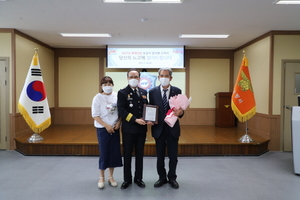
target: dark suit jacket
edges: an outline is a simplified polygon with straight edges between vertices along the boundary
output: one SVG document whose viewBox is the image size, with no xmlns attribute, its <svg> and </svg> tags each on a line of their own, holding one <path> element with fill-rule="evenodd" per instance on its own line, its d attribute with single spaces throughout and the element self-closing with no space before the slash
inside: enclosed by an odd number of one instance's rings
<svg viewBox="0 0 300 200">
<path fill-rule="evenodd" d="M 155 105 L 159 106 L 158 117 L 158 124 L 153 125 L 152 128 L 152 135 L 154 138 L 158 138 L 161 134 L 162 133 L 164 124 L 165 124 L 164 119 L 166 115 L 164 109 L 163 110 L 162 96 L 160 88 L 160 86 L 157 86 L 149 91 L 149 102 L 151 105 Z M 177 121 L 173 127 L 170 127 L 167 125 L 168 126 L 171 133 L 176 138 L 180 136 L 180 127 L 179 120 L 177 120 Z M 178 88 L 174 86 L 171 86 L 170 89 L 169 98 L 176 95 L 181 94 L 181 90 Z"/>
<path fill-rule="evenodd" d="M 135 134 L 143 132 L 147 132 L 147 126 L 142 126 L 136 123 L 135 120 L 143 117 L 143 110 L 144 104 L 148 104 L 147 95 L 147 91 L 141 88 L 138 88 L 140 95 L 136 96 L 130 86 L 129 85 L 123 89 L 119 90 L 118 95 L 117 108 L 118 106 L 118 113 L 122 118 L 122 132 L 125 133 Z"/>
</svg>

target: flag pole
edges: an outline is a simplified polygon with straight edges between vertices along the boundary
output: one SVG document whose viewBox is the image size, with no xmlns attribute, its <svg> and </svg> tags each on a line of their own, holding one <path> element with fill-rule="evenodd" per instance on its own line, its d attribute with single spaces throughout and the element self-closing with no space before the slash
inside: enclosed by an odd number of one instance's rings
<svg viewBox="0 0 300 200">
<path fill-rule="evenodd" d="M 30 143 L 40 142 L 44 140 L 39 134 L 51 125 L 51 116 L 48 103 L 46 92 L 43 80 L 40 66 L 38 56 L 38 48 L 34 48 L 34 55 L 31 62 L 25 81 L 23 88 L 21 92 L 18 104 L 18 109 L 26 122 L 31 129 L 32 129 L 34 134 L 26 140 Z"/>
<path fill-rule="evenodd" d="M 34 133 L 34 134 L 30 136 L 27 140 L 29 143 L 35 143 L 40 142 L 44 140 L 45 139 L 38 134 L 39 133 Z M 34 48 L 35 54 L 39 53 L 38 52 L 38 48 Z"/>
<path fill-rule="evenodd" d="M 238 140 L 242 143 L 250 143 L 255 141 L 248 135 L 248 119 L 246 122 L 246 131 L 245 135 L 244 135 Z"/>
<path fill-rule="evenodd" d="M 254 141 L 248 134 L 248 125 L 247 121 L 256 114 L 256 106 L 253 89 L 251 81 L 250 74 L 248 67 L 248 60 L 246 57 L 246 52 L 247 51 L 243 50 L 243 57 L 240 69 L 239 70 L 236 81 L 234 87 L 231 100 L 231 106 L 234 113 L 240 122 L 246 122 L 245 127 L 246 125 L 246 133 L 238 140 L 242 143 L 249 143 Z"/>
<path fill-rule="evenodd" d="M 245 135 L 244 135 L 238 140 L 242 143 L 250 143 L 255 141 L 248 135 L 248 120 L 246 120 L 245 133 L 246 131 Z M 246 55 L 246 51 L 244 49 L 243 52 L 244 56 Z"/>
</svg>

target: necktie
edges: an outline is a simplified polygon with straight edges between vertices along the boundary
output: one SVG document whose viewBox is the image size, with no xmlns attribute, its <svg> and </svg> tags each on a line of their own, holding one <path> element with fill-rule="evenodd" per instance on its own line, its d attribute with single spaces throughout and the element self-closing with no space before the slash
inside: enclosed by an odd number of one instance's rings
<svg viewBox="0 0 300 200">
<path fill-rule="evenodd" d="M 163 97 L 162 101 L 163 99 L 163 104 L 165 112 L 167 112 L 168 108 L 168 103 L 166 93 L 168 90 L 169 89 L 163 89 L 164 95 L 163 93 Z"/>
<path fill-rule="evenodd" d="M 138 93 L 137 89 L 134 89 L 134 93 L 138 96 L 136 97 L 139 97 L 139 93 Z"/>
</svg>

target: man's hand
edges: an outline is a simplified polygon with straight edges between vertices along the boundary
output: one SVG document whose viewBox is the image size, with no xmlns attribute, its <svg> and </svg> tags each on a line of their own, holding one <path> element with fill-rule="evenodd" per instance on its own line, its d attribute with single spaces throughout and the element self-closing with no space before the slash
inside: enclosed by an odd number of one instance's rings
<svg viewBox="0 0 300 200">
<path fill-rule="evenodd" d="M 153 126 L 155 124 L 153 122 L 149 121 L 148 120 L 147 125 L 149 125 Z"/>
<path fill-rule="evenodd" d="M 136 121 L 135 122 L 141 125 L 146 125 L 146 122 L 142 119 L 136 119 Z"/>
<path fill-rule="evenodd" d="M 174 108 L 173 111 L 175 116 L 178 116 L 176 117 L 183 115 L 183 111 L 180 107 L 179 109 Z"/>
</svg>

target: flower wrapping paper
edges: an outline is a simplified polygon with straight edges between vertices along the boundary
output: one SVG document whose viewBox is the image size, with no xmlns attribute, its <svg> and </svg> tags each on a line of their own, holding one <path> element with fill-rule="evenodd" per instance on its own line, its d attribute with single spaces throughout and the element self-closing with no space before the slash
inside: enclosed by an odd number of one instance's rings
<svg viewBox="0 0 300 200">
<path fill-rule="evenodd" d="M 186 95 L 180 94 L 177 95 L 172 97 L 170 97 L 169 102 L 170 108 L 172 108 L 168 111 L 164 120 L 170 127 L 173 127 L 176 122 L 178 119 L 179 118 L 175 115 L 174 114 L 174 108 L 178 109 L 181 108 L 182 110 L 186 110 L 188 106 L 189 106 L 192 99 L 192 97 L 191 97 L 188 99 Z"/>
</svg>

